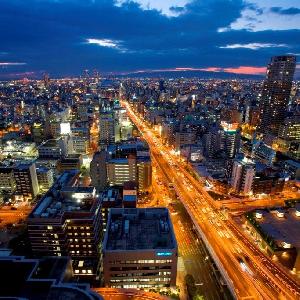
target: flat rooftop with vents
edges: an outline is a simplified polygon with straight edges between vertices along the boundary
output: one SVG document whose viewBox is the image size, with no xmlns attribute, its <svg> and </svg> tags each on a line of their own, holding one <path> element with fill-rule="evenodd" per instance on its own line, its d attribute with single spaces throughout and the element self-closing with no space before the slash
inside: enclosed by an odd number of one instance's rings
<svg viewBox="0 0 300 300">
<path fill-rule="evenodd" d="M 94 187 L 86 187 L 78 186 L 78 176 L 79 172 L 75 170 L 71 170 L 63 173 L 57 180 L 54 184 L 39 202 L 31 213 L 29 218 L 59 218 L 66 212 L 90 212 L 95 202 L 96 191 Z"/>
<path fill-rule="evenodd" d="M 111 209 L 108 221 L 107 231 L 104 242 L 104 249 L 109 250 L 127 250 L 150 249 L 169 249 L 176 248 L 177 245 L 168 211 L 166 208 L 127 208 L 129 209 L 121 208 L 114 208 L 116 209 Z"/>
</svg>

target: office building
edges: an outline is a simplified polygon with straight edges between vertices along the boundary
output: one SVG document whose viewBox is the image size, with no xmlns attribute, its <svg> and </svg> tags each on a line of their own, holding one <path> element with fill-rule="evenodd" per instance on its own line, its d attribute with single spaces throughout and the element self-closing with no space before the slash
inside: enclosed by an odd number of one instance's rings
<svg viewBox="0 0 300 300">
<path fill-rule="evenodd" d="M 106 166 L 107 154 L 105 150 L 101 150 L 101 151 L 95 153 L 92 160 L 90 164 L 90 175 L 92 184 L 97 190 L 98 191 L 103 191 L 107 185 L 108 181 L 107 176 L 107 170 Z"/>
<path fill-rule="evenodd" d="M 221 128 L 217 126 L 214 126 L 210 128 L 210 129 L 203 137 L 204 155 L 209 158 L 211 158 L 215 157 L 217 153 L 221 150 L 221 142 L 222 130 Z"/>
<path fill-rule="evenodd" d="M 239 193 L 248 194 L 252 191 L 252 187 L 255 174 L 255 164 L 251 161 L 245 158 L 243 160 L 237 159 L 233 162 L 231 180 L 231 185 L 235 191 Z"/>
<path fill-rule="evenodd" d="M 52 139 L 50 140 L 48 140 L 39 146 L 38 149 L 39 158 L 52 159 L 58 159 L 62 157 L 63 155 L 63 151 L 60 144 L 59 145 L 58 140 Z"/>
<path fill-rule="evenodd" d="M 122 206 L 122 198 L 121 193 L 119 188 L 111 187 L 102 192 L 101 195 L 101 205 L 103 230 L 104 232 L 106 231 L 108 216 L 109 212 L 111 208 L 121 208 Z"/>
<path fill-rule="evenodd" d="M 115 129 L 113 113 L 107 112 L 100 112 L 99 121 L 99 144 L 100 148 L 106 149 L 106 148 L 109 144 L 113 144 L 115 141 Z"/>
<path fill-rule="evenodd" d="M 138 157 L 137 160 L 137 179 L 138 191 L 141 193 L 151 192 L 152 182 L 152 166 L 150 157 L 146 157 Z"/>
<path fill-rule="evenodd" d="M 136 183 L 137 175 L 137 171 L 136 158 L 130 155 L 128 158 L 118 158 L 110 159 L 107 163 L 107 173 L 108 181 L 111 186 L 116 185 L 120 185 L 120 186 L 124 184 L 124 182 L 131 181 L 135 181 Z"/>
<path fill-rule="evenodd" d="M 264 134 L 271 133 L 277 136 L 280 125 L 282 125 L 286 116 L 292 84 L 293 76 L 295 71 L 296 61 L 296 57 L 291 55 L 287 56 L 278 56 L 272 57 L 271 61 L 267 68 L 267 77 L 263 86 L 262 96 L 260 105 L 261 123 L 258 129 Z"/>
<path fill-rule="evenodd" d="M 74 153 L 73 140 L 72 136 L 70 135 L 62 135 L 58 140 L 58 144 L 62 152 L 62 156 L 64 157 L 70 155 Z"/>
<path fill-rule="evenodd" d="M 255 143 L 252 148 L 252 155 L 259 161 L 268 165 L 272 165 L 275 159 L 276 153 L 271 147 L 267 145 L 263 142 L 261 141 L 259 141 Z"/>
<path fill-rule="evenodd" d="M 107 228 L 104 239 L 103 246 L 103 260 L 104 280 L 105 286 L 120 288 L 158 288 L 176 286 L 177 265 L 178 251 L 177 244 L 168 210 L 165 208 L 116 208 L 110 210 Z"/>
<path fill-rule="evenodd" d="M 187 145 L 194 144 L 196 140 L 196 134 L 193 132 L 182 131 L 180 132 L 176 132 L 175 135 L 175 149 L 176 151 L 180 151 L 181 147 L 182 147 L 185 145 Z"/>
<path fill-rule="evenodd" d="M 13 167 L 1 166 L 0 169 L 0 192 L 6 191 L 6 192 L 10 193 L 14 192 L 16 188 L 16 184 L 14 176 L 14 172 Z"/>
<path fill-rule="evenodd" d="M 253 194 L 274 194 L 282 192 L 284 187 L 285 181 L 285 179 L 277 175 L 268 175 L 262 173 L 261 174 L 257 174 L 254 178 L 252 186 Z"/>
<path fill-rule="evenodd" d="M 63 172 L 68 170 L 72 170 L 74 169 L 79 171 L 80 170 L 83 163 L 83 159 L 81 154 L 73 154 L 66 157 L 60 159 L 57 164 L 57 169 L 59 172 Z"/>
<path fill-rule="evenodd" d="M 72 137 L 73 147 L 73 151 L 78 154 L 86 154 L 88 151 L 89 144 L 89 140 L 85 137 L 82 137 L 78 136 L 76 137 Z"/>
<path fill-rule="evenodd" d="M 280 127 L 279 129 L 278 136 L 282 139 L 288 141 L 300 141 L 300 116 L 292 116 L 294 117 L 289 117 L 285 119 L 283 123 Z"/>
<path fill-rule="evenodd" d="M 34 142 L 38 144 L 39 144 L 44 141 L 45 138 L 44 127 L 42 123 L 34 123 L 31 128 L 32 136 Z"/>
<path fill-rule="evenodd" d="M 284 167 L 285 171 L 289 174 L 291 179 L 293 179 L 300 180 L 300 162 L 295 161 L 291 160 L 286 160 L 284 163 Z"/>
<path fill-rule="evenodd" d="M 26 163 L 28 164 L 23 163 L 25 164 L 20 164 L 15 167 L 14 168 L 14 177 L 16 182 L 15 199 L 21 201 L 29 201 L 33 200 L 37 196 L 39 192 L 39 188 L 36 170 L 36 166 L 35 163 Z"/>
<path fill-rule="evenodd" d="M 42 192 L 42 193 L 47 191 L 52 187 L 53 183 L 53 173 L 52 169 L 42 166 L 36 168 L 37 178 L 40 192 Z"/>
<path fill-rule="evenodd" d="M 78 186 L 79 178 L 79 172 L 74 170 L 64 172 L 57 180 L 51 189 L 45 194 L 32 211 L 28 218 L 28 232 L 32 250 L 35 255 L 44 256 L 71 256 L 73 267 L 75 276 L 83 276 L 86 278 L 94 278 L 97 271 L 99 260 L 99 244 L 102 238 L 101 217 L 100 201 L 96 196 L 96 191 L 94 187 L 86 187 Z"/>
<path fill-rule="evenodd" d="M 239 150 L 240 144 L 240 131 L 238 128 L 238 123 L 230 123 L 223 121 L 221 123 L 222 130 L 223 129 L 221 133 L 221 147 L 225 152 L 229 159 L 230 158 L 234 158 L 236 154 Z"/>
<path fill-rule="evenodd" d="M 273 148 L 282 152 L 286 155 L 293 159 L 298 160 L 300 159 L 300 119 L 299 115 L 294 115 L 296 116 L 286 118 L 283 124 L 280 126 L 278 134 L 278 138 L 274 141 Z"/>
</svg>

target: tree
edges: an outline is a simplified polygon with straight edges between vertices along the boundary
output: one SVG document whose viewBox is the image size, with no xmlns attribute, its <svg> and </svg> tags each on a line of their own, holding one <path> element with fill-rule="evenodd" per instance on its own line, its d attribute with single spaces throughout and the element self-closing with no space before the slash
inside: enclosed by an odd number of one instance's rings
<svg viewBox="0 0 300 300">
<path fill-rule="evenodd" d="M 194 278 L 191 274 L 187 274 L 185 277 L 185 281 L 188 293 L 190 299 L 194 299 L 192 298 L 196 295 L 197 291 L 197 287 L 196 287 Z"/>
</svg>

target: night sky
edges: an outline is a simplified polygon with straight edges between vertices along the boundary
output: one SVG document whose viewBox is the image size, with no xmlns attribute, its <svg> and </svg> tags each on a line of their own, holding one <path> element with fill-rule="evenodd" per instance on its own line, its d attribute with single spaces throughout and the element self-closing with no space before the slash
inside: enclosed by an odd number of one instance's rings
<svg viewBox="0 0 300 300">
<path fill-rule="evenodd" d="M 101 73 L 113 72 L 117 74 L 145 70 L 173 70 L 177 68 L 186 68 L 248 74 L 264 74 L 266 66 L 271 56 L 290 53 L 297 55 L 299 73 L 300 53 L 300 0 L 251 0 L 247 1 L 233 0 L 138 0 L 131 1 L 121 0 L 112 1 L 105 0 L 0 0 L 0 79 L 24 77 L 39 78 L 46 71 L 52 77 L 75 76 L 81 74 L 83 69 L 97 70 Z"/>
</svg>

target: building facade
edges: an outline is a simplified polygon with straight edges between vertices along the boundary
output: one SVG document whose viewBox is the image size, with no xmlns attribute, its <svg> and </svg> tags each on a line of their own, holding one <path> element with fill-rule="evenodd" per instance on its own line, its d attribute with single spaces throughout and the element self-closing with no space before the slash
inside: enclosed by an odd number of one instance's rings
<svg viewBox="0 0 300 300">
<path fill-rule="evenodd" d="M 36 166 L 35 163 L 31 163 L 27 164 L 20 164 L 15 167 L 14 168 L 14 177 L 16 182 L 16 186 L 15 195 L 16 200 L 25 201 L 29 201 L 33 200 L 37 196 L 39 192 L 39 188 L 36 170 Z"/>
<path fill-rule="evenodd" d="M 255 165 L 250 161 L 246 159 L 242 160 L 234 160 L 232 169 L 231 184 L 231 185 L 236 192 L 241 193 L 248 194 L 252 191 L 252 187 L 255 174 Z"/>
</svg>

